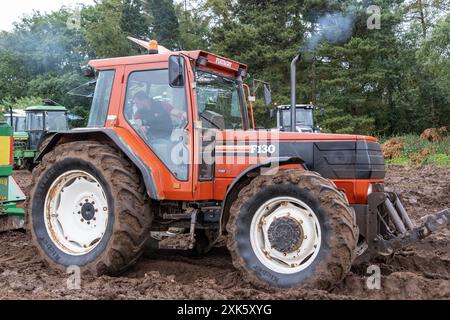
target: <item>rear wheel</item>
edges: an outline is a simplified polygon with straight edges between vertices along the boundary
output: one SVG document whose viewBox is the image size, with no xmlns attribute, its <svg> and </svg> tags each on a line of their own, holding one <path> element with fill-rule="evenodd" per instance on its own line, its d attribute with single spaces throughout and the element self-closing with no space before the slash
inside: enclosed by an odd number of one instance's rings
<svg viewBox="0 0 450 320">
<path fill-rule="evenodd" d="M 98 275 L 105 274 L 118 274 L 134 263 L 142 253 L 142 249 L 150 234 L 149 230 L 152 219 L 149 202 L 139 174 L 123 155 L 115 149 L 107 145 L 89 141 L 68 143 L 58 146 L 44 157 L 43 161 L 33 171 L 34 185 L 28 210 L 29 226 L 35 243 L 43 259 L 54 267 L 62 269 L 74 265 Z"/>
<path fill-rule="evenodd" d="M 353 210 L 348 204 L 346 197 L 338 191 L 333 183 L 312 172 L 297 170 L 284 170 L 273 176 L 258 176 L 248 185 L 242 189 L 230 209 L 230 218 L 227 226 L 228 236 L 228 246 L 233 259 L 233 263 L 242 273 L 248 281 L 260 287 L 328 289 L 344 278 L 353 263 L 358 236 L 358 231 Z"/>
</svg>

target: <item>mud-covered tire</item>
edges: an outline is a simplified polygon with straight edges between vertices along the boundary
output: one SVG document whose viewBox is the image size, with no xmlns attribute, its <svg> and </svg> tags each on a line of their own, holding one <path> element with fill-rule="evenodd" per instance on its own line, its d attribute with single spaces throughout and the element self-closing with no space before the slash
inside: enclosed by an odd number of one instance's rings
<svg viewBox="0 0 450 320">
<path fill-rule="evenodd" d="M 152 212 L 143 182 L 137 170 L 121 152 L 106 144 L 93 141 L 82 141 L 68 143 L 56 146 L 52 151 L 45 155 L 42 161 L 33 171 L 33 185 L 30 198 L 27 206 L 27 224 L 32 236 L 33 241 L 44 261 L 54 268 L 64 270 L 69 266 L 78 265 L 82 270 L 98 276 L 103 274 L 114 275 L 119 274 L 135 263 L 142 253 L 145 244 L 150 234 L 149 230 L 152 222 Z M 69 170 L 80 170 L 94 176 L 103 189 L 108 205 L 106 229 L 101 239 L 92 251 L 81 255 L 72 255 L 60 249 L 52 239 L 44 221 L 44 203 L 48 191 L 55 180 Z"/>
<path fill-rule="evenodd" d="M 231 254 L 234 266 L 238 269 L 246 280 L 258 287 L 285 288 L 301 288 L 330 289 L 342 280 L 350 269 L 355 258 L 355 251 L 359 232 L 356 224 L 354 211 L 349 205 L 346 196 L 336 189 L 334 183 L 313 172 L 298 170 L 283 170 L 272 176 L 258 176 L 240 191 L 230 208 L 230 215 L 227 225 L 228 238 L 227 246 Z M 319 249 L 310 263 L 304 270 L 290 274 L 277 272 L 267 266 L 255 252 L 250 235 L 253 218 L 259 208 L 276 197 L 287 197 L 300 200 L 312 209 L 320 225 L 321 239 Z"/>
<path fill-rule="evenodd" d="M 40 142 L 38 146 L 38 153 L 41 153 L 49 143 L 52 139 L 54 137 L 55 133 L 48 133 L 43 137 L 42 137 Z"/>
</svg>

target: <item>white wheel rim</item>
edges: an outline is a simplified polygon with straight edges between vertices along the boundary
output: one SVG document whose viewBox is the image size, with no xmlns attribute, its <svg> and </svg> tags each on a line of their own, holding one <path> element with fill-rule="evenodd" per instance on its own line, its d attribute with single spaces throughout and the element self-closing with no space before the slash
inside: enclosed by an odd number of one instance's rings
<svg viewBox="0 0 450 320">
<path fill-rule="evenodd" d="M 47 193 L 44 206 L 45 226 L 50 237 L 59 249 L 65 253 L 72 255 L 83 255 L 92 251 L 101 241 L 106 231 L 108 223 L 108 217 L 109 209 L 106 195 L 101 185 L 96 178 L 86 172 L 78 170 L 75 170 L 66 172 L 57 178 L 52 184 Z"/>
<path fill-rule="evenodd" d="M 296 198 L 290 197 L 277 197 L 266 202 L 258 209 L 253 217 L 250 230 L 250 239 L 252 248 L 261 263 L 272 271 L 283 274 L 292 274 L 301 271 L 310 266 L 317 256 L 321 245 L 321 233 L 320 224 L 316 215 L 311 208 L 302 201 Z M 290 245 L 281 249 L 287 243 Z M 285 222 L 280 226 L 280 221 Z"/>
</svg>

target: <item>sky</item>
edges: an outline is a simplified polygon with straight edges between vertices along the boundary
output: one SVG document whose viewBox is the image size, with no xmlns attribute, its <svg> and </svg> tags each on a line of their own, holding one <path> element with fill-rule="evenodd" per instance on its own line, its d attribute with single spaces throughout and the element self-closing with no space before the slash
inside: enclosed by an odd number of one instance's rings
<svg viewBox="0 0 450 320">
<path fill-rule="evenodd" d="M 2 6 L 2 10 L 0 10 L 0 30 L 10 31 L 13 27 L 13 22 L 17 21 L 24 15 L 31 14 L 33 10 L 37 10 L 43 12 L 50 12 L 58 9 L 62 6 L 70 6 L 74 7 L 78 4 L 93 4 L 95 0 L 13 0 L 8 2 L 8 4 Z"/>
</svg>

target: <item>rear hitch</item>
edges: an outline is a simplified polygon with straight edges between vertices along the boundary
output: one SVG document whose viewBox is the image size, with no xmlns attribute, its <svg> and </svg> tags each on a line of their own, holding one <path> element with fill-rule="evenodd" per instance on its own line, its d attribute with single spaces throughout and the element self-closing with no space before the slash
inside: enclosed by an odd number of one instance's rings
<svg viewBox="0 0 450 320">
<path fill-rule="evenodd" d="M 369 206 L 368 213 L 371 219 L 368 219 L 368 241 L 371 248 L 379 254 L 384 255 L 389 255 L 427 237 L 434 232 L 450 226 L 450 209 L 445 209 L 436 213 L 428 215 L 422 218 L 420 226 L 416 226 L 409 216 L 401 202 L 397 194 L 390 192 L 375 192 L 369 195 Z"/>
</svg>

